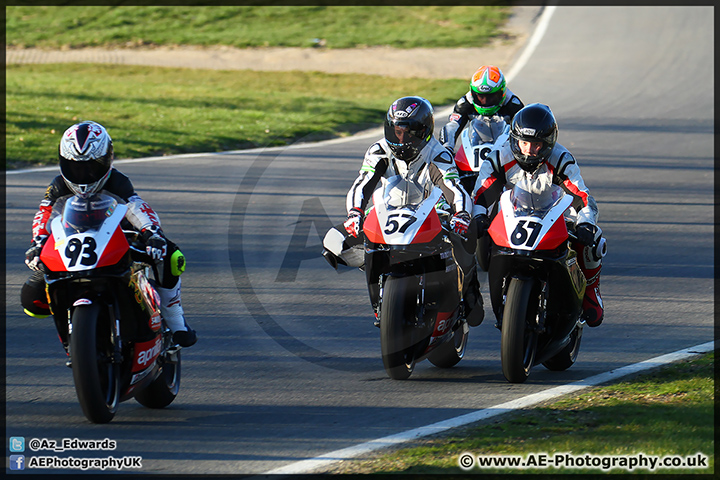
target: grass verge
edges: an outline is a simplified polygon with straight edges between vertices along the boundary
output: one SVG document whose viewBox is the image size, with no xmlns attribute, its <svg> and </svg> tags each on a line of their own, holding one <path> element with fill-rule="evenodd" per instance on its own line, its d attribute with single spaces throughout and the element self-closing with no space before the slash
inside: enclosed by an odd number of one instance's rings
<svg viewBox="0 0 720 480">
<path fill-rule="evenodd" d="M 300 141 L 313 141 L 347 135 L 381 124 L 384 114 L 393 100 L 406 95 L 421 95 L 435 105 L 446 105 L 454 102 L 466 91 L 467 82 L 460 80 L 393 79 L 379 76 L 328 74 L 313 72 L 287 72 L 275 74 L 247 71 L 210 71 L 193 69 L 80 64 L 45 64 L 41 65 L 7 65 L 6 70 L 6 169 L 56 163 L 60 136 L 67 127 L 81 120 L 93 120 L 105 125 L 113 139 L 117 159 L 199 152 L 225 151 L 262 146 L 284 145 Z"/>
<path fill-rule="evenodd" d="M 155 45 L 227 45 L 241 48 L 270 46 L 307 47 L 322 45 L 327 48 L 348 48 L 362 46 L 390 45 L 398 48 L 483 46 L 493 37 L 502 35 L 500 28 L 508 18 L 512 8 L 506 6 L 484 6 L 236 6 L 10 6 L 6 8 L 6 44 L 11 47 L 74 48 L 93 46 L 112 47 L 127 47 Z"/>
<path fill-rule="evenodd" d="M 330 473 L 401 473 L 418 475 L 451 474 L 579 474 L 617 473 L 654 474 L 714 474 L 714 399 L 713 352 L 694 359 L 674 364 L 612 385 L 594 388 L 582 394 L 574 395 L 552 403 L 474 426 L 454 431 L 450 434 L 420 441 L 408 448 L 339 465 Z M 464 452 L 485 459 L 499 455 L 520 457 L 529 463 L 542 461 L 538 455 L 531 460 L 529 454 L 554 454 L 568 453 L 576 457 L 595 456 L 629 457 L 639 455 L 663 457 L 676 455 L 702 466 L 702 460 L 695 456 L 699 453 L 707 457 L 707 468 L 637 468 L 630 470 L 618 467 L 607 471 L 595 468 L 481 468 L 477 464 L 465 472 L 457 463 Z"/>
</svg>

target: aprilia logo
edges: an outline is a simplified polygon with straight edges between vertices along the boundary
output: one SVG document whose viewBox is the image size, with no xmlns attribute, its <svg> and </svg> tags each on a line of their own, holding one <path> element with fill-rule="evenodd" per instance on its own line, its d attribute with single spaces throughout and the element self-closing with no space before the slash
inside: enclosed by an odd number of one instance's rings
<svg viewBox="0 0 720 480">
<path fill-rule="evenodd" d="M 150 348 L 146 350 L 142 350 L 137 354 L 136 363 L 140 367 L 144 368 L 150 363 L 158 356 L 162 349 L 162 342 L 160 336 L 155 340 L 155 344 Z M 143 348 L 149 341 L 145 344 L 138 344 L 138 348 Z"/>
</svg>

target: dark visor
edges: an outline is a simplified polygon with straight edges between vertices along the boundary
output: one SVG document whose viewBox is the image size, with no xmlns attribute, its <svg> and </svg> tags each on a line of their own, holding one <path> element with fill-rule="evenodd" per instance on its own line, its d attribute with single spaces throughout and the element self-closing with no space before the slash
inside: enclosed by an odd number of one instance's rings
<svg viewBox="0 0 720 480">
<path fill-rule="evenodd" d="M 60 163 L 61 172 L 66 179 L 73 183 L 82 185 L 95 183 L 99 180 L 107 173 L 108 169 L 107 165 L 96 160 L 82 161 L 74 161 L 61 158 Z"/>
<path fill-rule="evenodd" d="M 472 93 L 475 104 L 481 107 L 490 107 L 498 105 L 502 99 L 503 93 L 502 91 L 499 91 L 487 94 L 483 94 L 476 92 L 473 89 Z"/>
<path fill-rule="evenodd" d="M 418 144 L 424 140 L 426 128 L 422 123 L 418 122 L 395 121 L 390 124 L 385 126 L 385 138 L 390 143 L 401 145 L 406 144 Z"/>
</svg>

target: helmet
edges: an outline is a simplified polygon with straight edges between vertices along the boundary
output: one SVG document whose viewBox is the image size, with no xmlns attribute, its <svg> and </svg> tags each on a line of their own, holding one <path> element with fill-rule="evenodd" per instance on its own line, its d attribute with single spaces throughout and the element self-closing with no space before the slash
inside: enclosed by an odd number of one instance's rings
<svg viewBox="0 0 720 480">
<path fill-rule="evenodd" d="M 479 68 L 471 78 L 470 89 L 473 105 L 475 109 L 480 115 L 487 116 L 491 116 L 498 112 L 502 106 L 506 95 L 506 80 L 500 68 L 491 65 L 487 65 Z"/>
<path fill-rule="evenodd" d="M 72 192 L 83 197 L 89 196 L 101 190 L 110 174 L 114 156 L 112 140 L 103 126 L 95 122 L 89 121 L 84 121 L 68 128 L 62 136 L 59 147 L 59 159 L 61 175 Z"/>
<path fill-rule="evenodd" d="M 411 96 L 398 99 L 391 105 L 387 112 L 384 123 L 384 135 L 389 147 L 394 155 L 401 160 L 409 161 L 415 159 L 431 138 L 434 130 L 434 123 L 433 108 L 429 101 L 420 97 Z"/>
<path fill-rule="evenodd" d="M 558 128 L 554 115 L 548 106 L 540 103 L 533 103 L 521 109 L 514 117 L 511 125 L 509 142 L 513 155 L 523 170 L 533 173 L 549 156 L 557 141 Z M 519 144 L 520 140 L 544 143 L 536 155 L 526 155 L 522 153 Z"/>
</svg>

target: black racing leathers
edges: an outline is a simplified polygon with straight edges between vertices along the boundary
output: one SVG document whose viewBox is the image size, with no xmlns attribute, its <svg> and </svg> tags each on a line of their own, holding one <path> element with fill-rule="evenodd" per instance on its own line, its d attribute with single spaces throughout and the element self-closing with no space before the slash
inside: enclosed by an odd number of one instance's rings
<svg viewBox="0 0 720 480">
<path fill-rule="evenodd" d="M 481 115 L 473 107 L 471 93 L 469 92 L 457 101 L 446 125 L 441 129 L 439 137 L 440 143 L 444 146 L 454 152 L 455 144 L 460 134 L 469 121 Z M 523 103 L 511 90 L 506 89 L 506 96 L 502 106 L 495 115 L 504 117 L 505 121 L 509 124 L 516 113 L 525 106 Z"/>
</svg>

